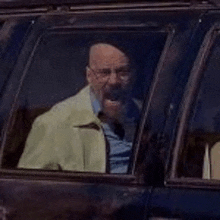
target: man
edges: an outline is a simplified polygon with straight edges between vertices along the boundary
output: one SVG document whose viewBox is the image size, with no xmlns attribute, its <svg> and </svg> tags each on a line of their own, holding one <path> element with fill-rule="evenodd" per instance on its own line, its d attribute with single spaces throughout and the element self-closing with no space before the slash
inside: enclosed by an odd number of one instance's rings
<svg viewBox="0 0 220 220">
<path fill-rule="evenodd" d="M 86 69 L 86 76 L 88 85 L 76 95 L 55 105 L 51 110 L 37 118 L 33 124 L 32 129 L 27 139 L 25 148 L 18 165 L 19 168 L 68 170 L 79 171 L 107 172 L 114 173 L 127 173 L 129 161 L 131 154 L 131 149 L 134 132 L 139 116 L 139 109 L 137 104 L 131 98 L 131 87 L 133 79 L 133 72 L 130 63 L 130 59 L 122 50 L 115 46 L 105 43 L 97 43 L 90 48 L 89 59 L 89 64 Z"/>
</svg>

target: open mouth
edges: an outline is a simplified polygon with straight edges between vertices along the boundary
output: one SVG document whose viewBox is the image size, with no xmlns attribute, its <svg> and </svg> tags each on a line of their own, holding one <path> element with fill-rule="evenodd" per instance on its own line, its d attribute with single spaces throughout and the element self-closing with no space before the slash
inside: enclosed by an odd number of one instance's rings
<svg viewBox="0 0 220 220">
<path fill-rule="evenodd" d="M 111 107 L 116 106 L 114 107 L 118 106 L 121 106 L 122 102 L 120 101 L 112 100 L 108 99 L 104 100 L 107 102 L 105 102 L 107 106 L 113 106 Z"/>
<path fill-rule="evenodd" d="M 123 102 L 124 98 L 125 100 L 125 95 L 123 91 L 119 90 L 115 90 L 115 91 L 106 92 L 105 95 L 105 99 L 106 99 L 112 102 Z"/>
</svg>

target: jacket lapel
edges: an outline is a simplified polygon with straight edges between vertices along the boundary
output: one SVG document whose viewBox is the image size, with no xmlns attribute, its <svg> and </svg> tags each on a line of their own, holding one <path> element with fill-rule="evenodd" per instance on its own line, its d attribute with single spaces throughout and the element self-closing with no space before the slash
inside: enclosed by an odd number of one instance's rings
<svg viewBox="0 0 220 220">
<path fill-rule="evenodd" d="M 106 145 L 103 131 L 101 127 L 101 122 L 98 117 L 95 116 L 92 106 L 90 98 L 90 86 L 88 86 L 83 89 L 75 96 L 73 98 L 72 103 L 73 103 L 70 120 L 70 125 L 73 127 L 78 128 L 81 139 L 83 144 L 83 148 L 84 166 L 85 171 L 102 172 L 106 172 Z"/>
</svg>

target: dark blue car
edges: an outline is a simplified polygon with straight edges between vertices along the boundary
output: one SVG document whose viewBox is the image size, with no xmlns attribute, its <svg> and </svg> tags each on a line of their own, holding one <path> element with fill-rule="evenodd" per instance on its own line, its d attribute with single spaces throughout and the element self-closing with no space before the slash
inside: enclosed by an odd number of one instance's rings
<svg viewBox="0 0 220 220">
<path fill-rule="evenodd" d="M 52 220 L 75 220 L 158 219 L 220 219 L 220 63 L 220 0 L 196 1 L 110 1 L 92 0 L 34 1 L 1 0 L 0 5 L 0 125 L 1 132 L 0 165 L 0 220 L 39 220 L 43 219 Z M 57 151 L 50 151 L 46 143 L 56 150 L 59 133 L 52 133 L 55 121 L 61 118 L 54 116 L 47 126 L 37 140 L 31 142 L 36 124 L 58 111 L 62 103 L 66 103 L 69 97 L 73 97 L 89 83 L 88 72 L 94 72 L 95 76 L 111 77 L 106 69 L 101 71 L 93 70 L 90 63 L 91 57 L 91 46 L 98 43 L 112 45 L 125 57 L 129 57 L 129 67 L 112 70 L 117 80 L 124 80 L 132 72 L 129 94 L 129 100 L 136 100 L 137 106 L 136 113 L 131 105 L 127 110 L 130 120 L 126 125 L 130 149 L 124 152 L 115 139 L 111 142 L 110 136 L 116 133 L 119 137 L 123 133 L 121 129 L 105 134 L 105 142 L 113 143 L 114 149 L 107 145 L 102 147 L 106 152 L 105 172 L 87 168 L 65 169 L 58 163 L 54 166 L 49 166 L 56 152 L 64 164 L 75 159 L 61 151 L 65 146 L 59 145 Z M 40 157 L 46 156 L 44 161 L 48 166 L 39 165 L 21 166 L 23 158 L 28 154 L 30 141 L 35 152 L 29 161 L 41 161 Z M 116 92 L 107 96 L 112 107 L 123 94 Z M 91 123 L 89 129 L 108 131 L 105 125 L 108 121 L 104 114 L 101 128 Z M 125 166 L 125 171 L 113 171 L 113 166 Z M 59 124 L 63 130 L 62 138 L 70 131 Z M 104 53 L 99 58 L 98 66 L 103 60 Z M 43 142 L 50 134 L 51 142 Z M 78 143 L 74 136 L 72 145 Z M 99 157 L 96 151 L 91 154 Z M 84 151 L 85 159 L 88 152 Z"/>
</svg>

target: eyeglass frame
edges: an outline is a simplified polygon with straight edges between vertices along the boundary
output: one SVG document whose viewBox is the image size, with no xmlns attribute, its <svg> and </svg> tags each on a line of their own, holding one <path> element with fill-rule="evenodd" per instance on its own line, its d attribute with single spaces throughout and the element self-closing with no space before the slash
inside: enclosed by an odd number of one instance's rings
<svg viewBox="0 0 220 220">
<path fill-rule="evenodd" d="M 98 72 L 92 68 L 88 66 L 86 67 L 93 72 L 96 77 L 96 78 L 100 80 L 100 79 L 104 80 L 104 79 L 108 80 L 113 71 L 112 70 L 108 68 L 102 69 L 103 70 L 110 70 L 110 72 L 105 73 L 100 71 Z M 126 81 L 130 79 L 132 75 L 132 71 L 133 72 L 131 67 L 129 66 L 128 68 L 126 65 L 126 69 L 127 68 L 130 70 L 126 72 L 127 74 L 128 72 L 128 74 L 124 76 L 118 74 L 121 72 L 117 71 L 117 69 L 115 70 L 114 71 L 117 76 L 122 81 Z M 125 66 L 123 67 L 117 68 L 120 70 L 121 68 L 125 68 Z M 125 72 L 120 71 L 122 72 L 120 73 L 125 73 Z M 127 78 L 122 78 L 124 77 L 129 77 Z"/>
</svg>

